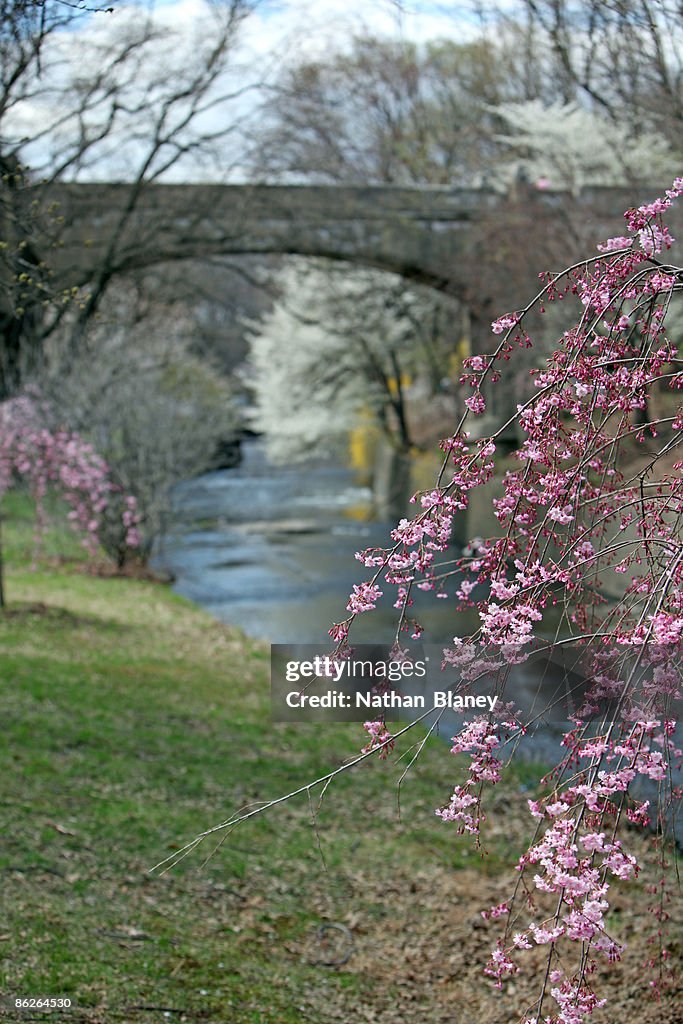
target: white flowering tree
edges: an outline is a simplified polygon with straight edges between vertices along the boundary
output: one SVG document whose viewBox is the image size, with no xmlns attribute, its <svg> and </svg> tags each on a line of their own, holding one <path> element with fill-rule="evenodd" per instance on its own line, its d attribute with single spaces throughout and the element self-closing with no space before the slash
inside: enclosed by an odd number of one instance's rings
<svg viewBox="0 0 683 1024">
<path fill-rule="evenodd" d="M 443 303 L 417 289 L 408 289 L 402 280 L 378 271 L 331 268 L 302 261 L 289 263 L 276 280 L 281 297 L 265 317 L 250 327 L 250 381 L 254 395 L 253 424 L 265 437 L 269 456 L 275 461 L 293 461 L 338 450 L 347 432 L 356 424 L 362 411 L 370 411 L 387 440 L 397 449 L 406 452 L 415 444 L 407 403 L 406 387 L 418 376 L 435 392 L 441 387 L 455 339 L 444 331 Z"/>
<path fill-rule="evenodd" d="M 652 131 L 646 131 L 636 137 L 628 124 L 611 120 L 604 115 L 573 102 L 547 105 L 538 99 L 528 101 L 502 104 L 496 107 L 496 112 L 506 124 L 508 130 L 498 138 L 513 158 L 497 174 L 502 184 L 521 168 L 530 180 L 552 188 L 566 189 L 576 193 L 588 186 L 618 186 L 647 179 L 648 185 L 671 178 L 676 171 L 677 157 L 664 137 Z"/>
</svg>

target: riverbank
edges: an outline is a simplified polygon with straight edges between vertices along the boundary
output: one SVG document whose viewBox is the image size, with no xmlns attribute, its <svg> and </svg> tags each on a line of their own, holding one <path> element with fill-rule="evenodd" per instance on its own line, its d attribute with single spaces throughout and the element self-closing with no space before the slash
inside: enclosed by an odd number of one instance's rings
<svg viewBox="0 0 683 1024">
<path fill-rule="evenodd" d="M 156 583 L 88 576 L 74 541 L 55 529 L 36 571 L 30 569 L 31 526 L 26 505 L 15 501 L 4 507 L 8 610 L 0 616 L 0 830 L 0 991 L 2 998 L 35 997 L 70 998 L 74 1008 L 44 1018 L 74 1024 L 178 1022 L 225 1024 L 286 1024 L 339 1022 L 509 1024 L 530 981 L 516 978 L 513 991 L 500 996 L 482 979 L 481 968 L 499 925 L 482 921 L 479 911 L 508 895 L 512 864 L 521 847 L 534 771 L 522 765 L 496 793 L 485 836 L 488 853 L 482 857 L 432 812 L 447 801 L 457 767 L 440 740 L 425 750 L 401 792 L 402 817 L 397 816 L 396 782 L 404 763 L 372 761 L 338 780 L 314 820 L 308 801 L 291 802 L 240 829 L 203 865 L 208 846 L 162 877 L 148 873 L 152 865 L 242 805 L 280 795 L 351 758 L 363 742 L 358 726 L 270 725 L 267 648 L 209 617 Z M 614 974 L 609 1012 L 595 1020 L 640 1021 L 648 990 L 640 965 L 649 953 L 635 911 L 643 900 L 630 886 L 615 898 L 613 925 L 619 937 L 632 941 L 628 958 Z M 43 1019 L 17 1014 L 5 1004 L 3 1020 Z"/>
</svg>

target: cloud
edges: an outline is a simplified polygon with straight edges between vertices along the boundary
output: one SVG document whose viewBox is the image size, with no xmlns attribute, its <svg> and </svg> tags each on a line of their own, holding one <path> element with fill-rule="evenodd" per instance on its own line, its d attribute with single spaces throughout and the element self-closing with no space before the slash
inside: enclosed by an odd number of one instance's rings
<svg viewBox="0 0 683 1024">
<path fill-rule="evenodd" d="M 250 56 L 271 59 L 279 55 L 320 56 L 333 46 L 342 46 L 355 35 L 362 34 L 399 38 L 420 42 L 442 37 L 462 39 L 470 37 L 476 32 L 476 25 L 466 5 L 428 2 L 401 2 L 397 0 L 260 0 L 245 23 L 242 32 L 244 53 Z M 186 26 L 188 30 L 205 15 L 207 6 L 204 0 L 164 0 L 155 6 L 155 18 L 172 27 Z"/>
</svg>

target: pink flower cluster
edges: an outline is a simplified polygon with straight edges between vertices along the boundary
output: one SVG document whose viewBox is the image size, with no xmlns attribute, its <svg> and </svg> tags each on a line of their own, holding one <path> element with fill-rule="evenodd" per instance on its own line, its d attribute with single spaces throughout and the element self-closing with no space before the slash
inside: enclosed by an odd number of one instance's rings
<svg viewBox="0 0 683 1024">
<path fill-rule="evenodd" d="M 646 827 L 654 812 L 662 823 L 677 795 L 671 784 L 671 761 L 681 755 L 674 743 L 670 701 L 680 694 L 683 641 L 683 552 L 679 538 L 683 509 L 682 461 L 670 462 L 683 428 L 683 410 L 670 404 L 683 386 L 678 349 L 666 330 L 671 298 L 682 289 L 683 270 L 660 259 L 674 242 L 663 218 L 683 192 L 683 178 L 678 178 L 663 197 L 626 213 L 627 234 L 606 240 L 594 256 L 559 273 L 544 273 L 541 292 L 525 309 L 497 318 L 491 329 L 502 338 L 491 351 L 467 358 L 460 384 L 470 390 L 458 430 L 441 444 L 445 459 L 436 488 L 414 497 L 422 508 L 413 519 L 403 519 L 392 533 L 393 546 L 359 552 L 357 558 L 374 573 L 370 581 L 355 588 L 348 606 L 351 616 L 330 632 L 343 648 L 356 613 L 374 606 L 381 586 L 396 587 L 397 632 L 411 628 L 407 613 L 421 589 L 445 595 L 452 580 L 459 608 L 476 610 L 479 627 L 444 651 L 444 665 L 457 669 L 464 684 L 493 671 L 503 687 L 511 665 L 523 662 L 552 610 L 551 630 L 591 646 L 587 675 L 594 682 L 562 743 L 567 751 L 550 798 L 530 802 L 530 814 L 544 830 L 518 864 L 519 872 L 534 876 L 525 889 L 533 912 L 532 893 L 541 903 L 552 896 L 556 911 L 519 923 L 519 913 L 494 950 L 487 971 L 498 984 L 518 970 L 517 953 L 538 944 L 548 946 L 548 970 L 533 1024 L 579 1024 L 602 1003 L 587 983 L 596 957 L 617 961 L 622 948 L 606 929 L 610 885 L 635 879 L 639 866 L 615 834 L 619 816 Z M 554 352 L 533 370 L 531 396 L 516 408 L 519 448 L 493 503 L 499 526 L 498 535 L 473 541 L 460 557 L 438 562 L 450 543 L 454 515 L 468 507 L 470 491 L 491 481 L 500 430 L 474 442 L 466 429 L 468 417 L 485 411 L 487 390 L 500 378 L 502 362 L 533 343 L 524 327 L 527 315 L 560 298 L 575 303 L 576 322 L 560 336 Z M 452 752 L 469 756 L 466 777 L 437 815 L 480 840 L 483 791 L 500 779 L 501 726 L 492 717 L 463 725 Z M 601 736 L 590 736 L 587 722 L 606 701 L 616 701 L 620 712 Z M 631 798 L 630 790 L 639 777 L 659 787 L 658 807 Z M 570 970 L 567 949 L 560 964 L 556 948 L 577 947 L 576 970 Z M 558 1007 L 554 1016 L 542 1015 L 543 1000 L 551 995 Z"/>
<path fill-rule="evenodd" d="M 354 585 L 353 592 L 350 596 L 347 606 L 347 610 L 355 614 L 369 611 L 375 608 L 377 600 L 382 596 L 382 592 L 379 587 L 372 583 L 363 583 L 359 585 Z"/>
<path fill-rule="evenodd" d="M 364 728 L 369 735 L 370 741 L 366 746 L 362 748 L 361 753 L 365 754 L 378 749 L 380 759 L 384 760 L 394 748 L 395 742 L 388 730 L 384 721 L 379 720 L 377 721 L 365 721 Z"/>
<path fill-rule="evenodd" d="M 516 953 L 540 945 L 548 945 L 552 961 L 562 940 L 579 944 L 584 968 L 579 980 L 566 978 L 561 970 L 552 971 L 550 982 L 563 982 L 550 990 L 560 1009 L 556 1016 L 544 1018 L 550 1024 L 580 1024 L 594 1008 L 604 1004 L 583 984 L 587 968 L 598 953 L 612 963 L 620 958 L 624 946 L 608 934 L 605 916 L 609 908 L 608 895 L 612 879 L 630 881 L 639 873 L 635 856 L 623 850 L 622 842 L 614 837 L 614 821 L 617 815 L 616 797 L 629 800 L 628 819 L 641 826 L 649 824 L 648 800 L 640 803 L 627 796 L 629 786 L 638 773 L 661 781 L 662 754 L 651 751 L 648 739 L 669 747 L 679 759 L 682 753 L 670 742 L 673 722 L 638 721 L 622 727 L 624 735 L 614 738 L 614 724 L 606 735 L 585 740 L 566 738 L 566 744 L 572 747 L 572 760 L 580 765 L 573 782 L 542 800 L 528 800 L 531 817 L 548 824 L 542 835 L 521 858 L 517 868 L 523 874 L 534 869 L 533 886 L 539 893 L 553 894 L 556 899 L 552 917 L 529 922 L 525 929 L 506 932 L 507 941 L 498 940 L 486 970 L 500 987 L 505 976 L 519 972 Z M 526 908 L 534 907 L 529 891 Z"/>
<path fill-rule="evenodd" d="M 467 781 L 462 785 L 456 785 L 449 803 L 445 808 L 437 809 L 436 814 L 446 821 L 459 823 L 459 833 L 467 832 L 476 835 L 480 833 L 480 826 L 483 819 L 478 792 L 482 782 L 494 785 L 501 779 L 500 771 L 501 763 L 492 753 L 500 746 L 501 741 L 497 731 L 491 723 L 485 719 L 477 719 L 470 723 L 465 722 L 461 731 L 453 740 L 451 752 L 455 754 L 466 753 L 470 755 Z"/>
<path fill-rule="evenodd" d="M 35 501 L 39 532 L 45 525 L 44 500 L 49 490 L 56 492 L 70 507 L 68 518 L 72 525 L 84 535 L 84 544 L 92 554 L 97 550 L 101 518 L 114 493 L 121 490 L 112 480 L 108 466 L 87 442 L 77 434 L 60 429 L 52 430 L 45 425 L 45 414 L 39 402 L 32 398 L 21 396 L 0 404 L 0 499 L 18 478 L 26 482 Z M 135 548 L 139 542 L 137 526 L 139 519 L 135 497 L 127 496 L 124 502 L 123 522 L 126 529 L 126 544 Z"/>
</svg>

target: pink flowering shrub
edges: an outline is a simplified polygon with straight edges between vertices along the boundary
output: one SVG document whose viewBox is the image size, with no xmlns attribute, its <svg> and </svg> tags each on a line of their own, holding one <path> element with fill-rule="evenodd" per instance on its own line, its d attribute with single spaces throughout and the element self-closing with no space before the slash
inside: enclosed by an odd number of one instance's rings
<svg viewBox="0 0 683 1024">
<path fill-rule="evenodd" d="M 45 498 L 49 491 L 55 491 L 70 508 L 68 518 L 73 527 L 82 534 L 85 547 L 92 555 L 98 550 L 98 534 L 103 516 L 114 496 L 119 497 L 120 488 L 112 481 L 108 466 L 87 442 L 77 434 L 48 428 L 40 403 L 29 397 L 21 396 L 0 404 L 0 497 L 18 481 L 24 481 L 35 503 L 39 536 L 45 525 Z M 123 515 L 128 545 L 134 548 L 138 543 L 137 523 L 138 517 L 135 497 L 123 497 L 124 509 Z"/>
<path fill-rule="evenodd" d="M 598 246 L 598 254 L 559 273 L 543 273 L 540 293 L 524 308 L 499 317 L 491 327 L 498 340 L 489 354 L 475 353 L 464 364 L 465 412 L 454 434 L 442 442 L 444 459 L 436 487 L 413 498 L 420 510 L 393 529 L 391 546 L 360 551 L 356 556 L 371 572 L 368 580 L 356 586 L 347 606 L 350 615 L 329 632 L 343 654 L 355 616 L 372 610 L 386 593 L 397 608 L 396 647 L 423 632 L 413 609 L 420 590 L 433 590 L 478 613 L 478 629 L 467 637 L 457 636 L 443 654 L 443 667 L 459 677 L 454 687 L 492 676 L 505 697 L 491 714 L 465 722 L 451 750 L 467 758 L 466 776 L 437 815 L 479 842 L 486 791 L 500 780 L 506 748 L 527 730 L 504 688 L 512 666 L 522 664 L 546 635 L 586 647 L 586 674 L 591 682 L 564 738 L 561 764 L 546 778 L 551 793 L 528 804 L 535 837 L 517 865 L 516 897 L 487 913 L 505 924 L 485 971 L 499 987 L 522 968 L 525 949 L 545 946 L 548 962 L 534 1007 L 519 1007 L 524 1024 L 579 1024 L 604 1003 L 590 984 L 600 962 L 617 962 L 624 947 L 609 931 L 610 887 L 637 878 L 639 864 L 617 833 L 620 817 L 641 828 L 652 824 L 666 833 L 679 792 L 671 774 L 682 753 L 676 745 L 672 705 L 680 695 L 683 642 L 683 490 L 676 452 L 683 427 L 683 371 L 676 341 L 666 330 L 672 300 L 683 288 L 683 270 L 667 258 L 673 241 L 664 218 L 683 192 L 681 177 L 663 197 L 626 213 L 626 233 Z M 576 304 L 576 321 L 560 338 L 552 355 L 532 373 L 534 392 L 513 415 L 520 445 L 503 474 L 494 507 L 500 529 L 494 537 L 474 539 L 459 559 L 438 563 L 450 544 L 453 516 L 468 508 L 470 492 L 494 479 L 496 449 L 510 422 L 489 436 L 474 438 L 466 426 L 486 410 L 486 396 L 517 349 L 534 346 L 525 326 L 528 314 L 558 300 Z M 388 753 L 391 738 L 383 722 L 365 723 L 372 742 L 363 750 Z M 661 940 L 652 986 L 660 984 L 668 954 Z M 656 789 L 654 802 L 637 796 L 639 779 Z"/>
</svg>

